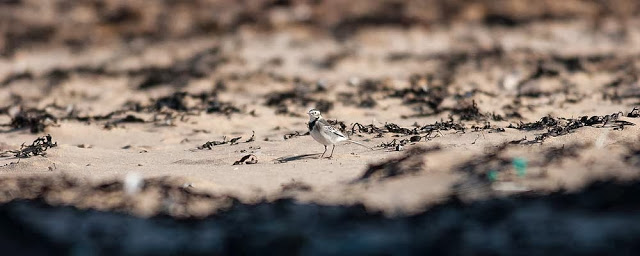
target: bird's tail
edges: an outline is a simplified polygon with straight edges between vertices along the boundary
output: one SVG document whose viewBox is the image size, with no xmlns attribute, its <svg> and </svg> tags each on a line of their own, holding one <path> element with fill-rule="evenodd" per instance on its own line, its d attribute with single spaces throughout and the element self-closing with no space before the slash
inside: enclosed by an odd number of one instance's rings
<svg viewBox="0 0 640 256">
<path fill-rule="evenodd" d="M 347 142 L 356 144 L 369 149 L 372 150 L 374 149 L 370 147 L 359 142 L 354 141 L 349 139 L 348 141 L 347 139 Z"/>
</svg>

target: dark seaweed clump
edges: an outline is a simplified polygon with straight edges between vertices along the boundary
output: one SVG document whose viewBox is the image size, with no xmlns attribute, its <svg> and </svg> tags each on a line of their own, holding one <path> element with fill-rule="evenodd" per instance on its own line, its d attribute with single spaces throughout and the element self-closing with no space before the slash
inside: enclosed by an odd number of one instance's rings
<svg viewBox="0 0 640 256">
<path fill-rule="evenodd" d="M 145 120 L 141 118 L 134 115 L 128 115 L 123 118 L 122 118 L 112 121 L 105 123 L 104 128 L 107 129 L 111 129 L 118 126 L 119 124 L 126 123 L 145 123 Z"/>
<path fill-rule="evenodd" d="M 294 79 L 296 84 L 292 89 L 284 91 L 270 93 L 265 96 L 266 98 L 265 105 L 276 108 L 276 114 L 296 116 L 302 116 L 301 114 L 293 112 L 289 109 L 289 106 L 309 107 L 312 103 L 314 108 L 324 113 L 329 112 L 334 106 L 333 102 L 321 99 L 318 99 L 312 94 L 324 92 L 323 87 L 318 86 L 314 87 L 303 81 L 297 78 L 298 79 Z"/>
<path fill-rule="evenodd" d="M 527 123 L 520 122 L 517 126 L 509 125 L 508 128 L 514 128 L 520 130 L 530 131 L 535 130 L 541 130 L 546 129 L 546 132 L 539 135 L 532 142 L 540 143 L 549 137 L 555 137 L 569 134 L 579 128 L 587 126 L 600 128 L 611 127 L 615 130 L 623 130 L 625 126 L 633 126 L 636 124 L 626 121 L 618 119 L 622 115 L 622 111 L 608 115 L 600 116 L 583 116 L 579 118 L 558 118 L 550 116 L 546 116 L 535 122 Z"/>
<path fill-rule="evenodd" d="M 191 79 L 204 78 L 215 70 L 217 66 L 225 62 L 226 60 L 220 53 L 219 47 L 213 47 L 197 53 L 186 60 L 179 61 L 168 67 L 153 67 L 132 71 L 128 75 L 142 78 L 138 85 L 138 89 L 146 89 L 165 84 L 179 86 L 185 86 Z"/>
<path fill-rule="evenodd" d="M 638 107 L 634 107 L 627 115 L 627 117 L 633 118 L 637 118 L 640 117 L 640 109 Z"/>
<path fill-rule="evenodd" d="M 486 117 L 480 111 L 474 99 L 470 104 L 468 101 L 463 101 L 458 103 L 456 107 L 452 109 L 452 114 L 460 117 L 460 119 L 466 121 L 475 120 L 479 121 L 480 120 L 484 120 Z"/>
<path fill-rule="evenodd" d="M 405 104 L 415 104 L 428 107 L 433 112 L 430 114 L 435 114 L 440 112 L 440 106 L 444 99 L 449 96 L 445 85 L 445 81 L 441 78 L 437 78 L 433 75 L 430 74 L 425 76 L 419 75 L 412 75 L 409 79 L 410 87 L 393 91 L 390 95 L 392 97 L 402 98 Z M 426 112 L 426 110 L 421 109 L 421 112 Z"/>
<path fill-rule="evenodd" d="M 296 137 L 302 136 L 306 136 L 310 134 L 309 131 L 305 132 L 306 133 L 301 133 L 298 131 L 293 131 L 295 132 L 288 133 L 283 136 L 283 139 L 286 140 Z"/>
<path fill-rule="evenodd" d="M 429 140 L 431 139 L 442 131 L 451 130 L 464 133 L 465 132 L 465 128 L 463 124 L 459 122 L 454 122 L 452 118 L 446 121 L 442 120 L 431 124 L 420 126 L 416 123 L 413 128 L 402 127 L 394 123 L 385 123 L 383 127 L 379 127 L 373 124 L 365 125 L 358 123 L 351 124 L 350 134 L 364 133 L 371 134 L 377 134 L 376 137 L 382 137 L 388 133 L 395 134 L 394 137 L 398 137 L 399 135 L 410 136 L 409 138 L 399 139 L 394 139 L 389 142 L 383 142 L 378 146 L 382 148 L 392 148 L 398 151 L 402 150 L 402 147 L 407 144 L 421 141 L 422 139 Z M 500 132 L 500 128 L 490 128 Z"/>
<path fill-rule="evenodd" d="M 10 122 L 10 126 L 15 129 L 28 128 L 31 133 L 36 133 L 43 132 L 47 126 L 51 124 L 56 123 L 58 119 L 44 110 L 36 109 L 25 109 L 27 110 L 22 110 L 15 115 Z"/>
<path fill-rule="evenodd" d="M 208 113 L 219 113 L 228 116 L 234 113 L 240 113 L 242 109 L 229 102 L 224 102 L 219 100 L 217 96 L 217 92 L 214 91 L 210 93 L 191 94 L 184 92 L 177 92 L 167 96 L 156 99 L 152 105 L 148 109 L 152 111 L 160 111 L 166 108 L 180 112 L 205 111 Z M 193 101 L 193 105 L 189 103 Z"/>
<path fill-rule="evenodd" d="M 428 124 L 423 126 L 419 126 L 416 124 L 414 128 L 410 128 L 402 127 L 394 123 L 385 123 L 383 127 L 378 127 L 373 124 L 365 125 L 358 123 L 353 124 L 350 130 L 352 134 L 359 133 L 377 134 L 390 133 L 409 135 L 425 134 L 431 135 L 433 132 L 443 130 L 453 130 L 463 132 L 465 131 L 464 125 L 458 122 L 454 122 L 452 119 L 445 121 L 437 121 L 433 124 Z"/>
<path fill-rule="evenodd" d="M 401 139 L 395 139 L 390 142 L 382 143 L 379 147 L 386 148 L 396 148 L 396 150 L 400 150 L 400 146 L 403 146 L 409 143 L 418 142 L 424 138 L 425 140 L 429 140 L 442 131 L 452 130 L 464 133 L 466 129 L 462 123 L 453 121 L 453 118 L 446 121 L 442 120 L 431 124 L 420 126 L 416 123 L 413 128 L 402 127 L 394 123 L 385 123 L 383 127 L 378 127 L 373 124 L 365 125 L 359 123 L 355 123 L 352 125 L 350 130 L 351 134 L 361 133 L 376 134 L 376 137 L 382 137 L 387 133 L 397 134 L 393 136 L 401 135 L 410 136 L 409 138 Z M 499 128 L 495 128 L 496 131 L 499 131 Z"/>
<path fill-rule="evenodd" d="M 233 165 L 254 164 L 258 164 L 258 160 L 256 156 L 252 154 L 249 154 L 244 156 L 239 160 L 234 162 Z"/>
<path fill-rule="evenodd" d="M 223 136 L 223 140 L 221 141 L 209 141 L 198 147 L 198 149 L 207 149 L 211 150 L 215 146 L 227 144 L 231 145 L 238 144 L 238 141 L 243 137 L 236 137 L 229 140 L 228 141 L 226 136 Z M 249 142 L 250 142 L 250 140 L 246 141 Z"/>
<path fill-rule="evenodd" d="M 15 153 L 15 157 L 20 158 L 28 158 L 32 156 L 38 156 L 36 155 L 44 156 L 46 151 L 50 148 L 56 147 L 58 142 L 53 142 L 51 135 L 45 135 L 47 136 L 40 137 L 33 141 L 31 145 L 27 145 L 27 146 L 23 143 L 20 149 Z"/>
</svg>

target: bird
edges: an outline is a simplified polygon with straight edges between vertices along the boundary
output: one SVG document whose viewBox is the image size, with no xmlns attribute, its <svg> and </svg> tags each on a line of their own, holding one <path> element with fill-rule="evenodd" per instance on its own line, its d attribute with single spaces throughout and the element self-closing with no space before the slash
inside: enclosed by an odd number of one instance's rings
<svg viewBox="0 0 640 256">
<path fill-rule="evenodd" d="M 328 122 L 323 118 L 320 111 L 316 109 L 312 109 L 308 111 L 309 118 L 308 126 L 310 135 L 318 142 L 324 145 L 324 151 L 320 157 L 321 159 L 325 155 L 327 150 L 327 146 L 332 145 L 333 147 L 330 156 L 327 158 L 331 158 L 335 149 L 335 144 L 339 143 L 344 141 L 352 143 L 371 149 L 371 148 L 365 145 L 355 141 L 351 140 L 345 135 L 340 131 L 334 127 Z"/>
</svg>

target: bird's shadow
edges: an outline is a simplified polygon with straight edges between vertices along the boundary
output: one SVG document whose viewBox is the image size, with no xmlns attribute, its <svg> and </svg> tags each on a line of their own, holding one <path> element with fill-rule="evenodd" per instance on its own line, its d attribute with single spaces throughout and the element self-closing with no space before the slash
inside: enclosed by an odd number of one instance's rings
<svg viewBox="0 0 640 256">
<path fill-rule="evenodd" d="M 281 163 L 286 163 L 291 161 L 295 161 L 309 159 L 315 159 L 318 157 L 314 157 L 321 155 L 318 153 L 316 154 L 305 154 L 292 156 L 288 156 L 282 157 L 275 159 L 276 162 Z"/>
</svg>

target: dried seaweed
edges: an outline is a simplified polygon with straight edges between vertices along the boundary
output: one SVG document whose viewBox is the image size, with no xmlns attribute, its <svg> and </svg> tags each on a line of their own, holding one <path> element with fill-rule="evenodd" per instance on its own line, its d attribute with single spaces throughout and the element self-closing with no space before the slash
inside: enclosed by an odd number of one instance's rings
<svg viewBox="0 0 640 256">
<path fill-rule="evenodd" d="M 550 116 L 546 116 L 535 122 L 527 123 L 520 122 L 516 127 L 511 124 L 506 128 L 512 128 L 529 131 L 546 129 L 546 132 L 539 135 L 531 142 L 536 143 L 540 143 L 549 137 L 555 137 L 565 135 L 574 132 L 576 129 L 587 126 L 600 128 L 609 127 L 613 127 L 614 130 L 622 130 L 626 126 L 632 126 L 636 124 L 622 120 L 618 120 L 623 113 L 619 112 L 608 115 L 600 116 L 584 116 L 575 119 L 571 118 L 557 118 Z"/>
<path fill-rule="evenodd" d="M 636 118 L 640 117 L 640 109 L 638 107 L 634 107 L 626 116 L 632 118 Z"/>
<path fill-rule="evenodd" d="M 410 139 L 417 136 L 414 136 L 409 139 L 393 139 L 392 141 L 388 142 L 384 142 L 379 145 L 379 147 L 386 149 L 392 149 L 396 151 L 402 151 L 404 148 L 404 146 L 413 141 Z M 420 138 L 422 137 L 418 136 L 416 137 Z"/>
<path fill-rule="evenodd" d="M 211 150 L 215 146 L 227 144 L 232 145 L 236 144 L 238 143 L 236 142 L 242 138 L 241 136 L 239 137 L 232 138 L 231 140 L 227 140 L 227 136 L 223 136 L 223 140 L 221 141 L 209 141 L 205 143 L 201 146 L 197 147 L 199 149 L 207 149 Z"/>
<path fill-rule="evenodd" d="M 40 137 L 33 141 L 31 145 L 25 146 L 24 142 L 21 146 L 20 150 L 15 152 L 15 157 L 20 158 L 27 158 L 38 155 L 43 156 L 47 153 L 44 152 L 50 148 L 57 147 L 57 142 L 53 143 L 51 135 L 45 135 L 47 136 Z"/>
<path fill-rule="evenodd" d="M 221 56 L 219 47 L 212 47 L 196 53 L 196 54 L 185 60 L 179 61 L 167 67 L 157 67 L 145 68 L 129 72 L 129 76 L 141 77 L 141 82 L 136 86 L 140 89 L 146 89 L 165 84 L 181 86 L 186 85 L 192 78 L 203 78 L 207 75 L 215 70 L 216 67 L 227 60 Z"/>
<path fill-rule="evenodd" d="M 237 144 L 237 141 L 241 139 L 243 137 L 234 137 L 236 138 L 232 138 L 229 142 L 231 146 L 232 145 Z"/>
<path fill-rule="evenodd" d="M 361 133 L 376 134 L 376 137 L 381 137 L 387 133 L 392 133 L 404 135 L 414 135 L 407 139 L 395 139 L 389 142 L 384 142 L 379 145 L 379 147 L 386 148 L 394 148 L 399 151 L 402 147 L 410 142 L 419 142 L 424 137 L 427 141 L 434 133 L 438 133 L 442 130 L 454 130 L 458 132 L 464 132 L 465 128 L 461 123 L 457 123 L 451 119 L 446 121 L 435 122 L 434 124 L 429 124 L 422 126 L 420 126 L 416 123 L 414 128 L 405 128 L 393 123 L 385 123 L 383 128 L 370 124 L 366 126 L 358 123 L 353 124 L 350 130 L 351 134 Z M 502 128 L 492 128 L 496 132 L 500 132 Z M 424 134 L 426 136 L 420 136 Z"/>
<path fill-rule="evenodd" d="M 417 128 L 412 129 L 406 128 L 401 127 L 396 124 L 392 123 L 385 123 L 385 125 L 384 126 L 387 132 L 394 133 L 404 134 L 407 135 L 418 134 Z"/>
<path fill-rule="evenodd" d="M 119 124 L 124 123 L 145 123 L 145 120 L 141 118 L 137 117 L 133 115 L 127 115 L 126 117 L 122 118 L 109 122 L 105 123 L 104 128 L 107 129 L 111 129 L 118 126 Z"/>
<path fill-rule="evenodd" d="M 342 133 L 347 134 L 347 129 L 346 131 L 347 126 L 346 125 L 343 121 L 338 121 L 336 118 L 335 120 L 327 119 L 327 122 L 331 125 L 335 127 L 342 132 Z"/>
<path fill-rule="evenodd" d="M 359 94 L 352 93 L 342 92 L 337 95 L 337 99 L 340 102 L 346 106 L 350 106 L 354 105 L 363 108 L 372 108 L 376 106 L 377 106 L 377 102 L 369 93 L 363 94 L 357 93 Z"/>
<path fill-rule="evenodd" d="M 490 122 L 486 121 L 482 126 L 476 125 L 472 125 L 471 128 L 474 132 L 483 131 L 487 131 L 490 133 L 506 132 L 505 131 L 505 129 L 501 127 L 498 127 L 492 126 Z"/>
<path fill-rule="evenodd" d="M 290 133 L 286 134 L 283 136 L 284 140 L 286 140 L 296 137 L 309 135 L 309 134 L 308 130 L 306 133 L 301 134 L 299 131 L 297 131 Z"/>
<path fill-rule="evenodd" d="M 459 101 L 455 108 L 451 109 L 452 114 L 459 116 L 461 120 L 468 121 L 474 120 L 477 121 L 481 121 L 486 120 L 487 117 L 483 114 L 480 111 L 476 103 L 473 99 L 471 103 L 467 101 Z"/>
<path fill-rule="evenodd" d="M 104 115 L 82 116 L 74 116 L 70 118 L 83 122 L 87 122 L 99 120 L 106 120 L 110 119 L 115 115 L 122 113 L 124 111 L 114 111 Z"/>
<path fill-rule="evenodd" d="M 545 116 L 538 121 L 530 123 L 525 123 L 521 122 L 515 127 L 510 124 L 511 125 L 507 128 L 514 128 L 520 130 L 530 131 L 533 130 L 541 130 L 545 128 L 550 127 L 556 126 L 558 122 L 557 122 L 556 118 L 555 118 L 551 116 Z"/>
<path fill-rule="evenodd" d="M 244 142 L 247 143 L 255 141 L 255 131 L 252 131 L 252 136 L 248 139 Z"/>
<path fill-rule="evenodd" d="M 374 96 L 380 94 L 381 96 L 385 96 L 392 92 L 392 88 L 386 80 L 368 79 L 363 80 L 365 81 L 360 81 L 360 79 L 354 77 L 349 80 L 349 85 L 356 88 L 356 93 L 346 92 L 342 92 L 338 94 L 338 101 L 346 106 L 350 106 L 354 105 L 363 108 L 372 108 L 378 105 L 378 104 Z"/>
<path fill-rule="evenodd" d="M 379 134 L 386 133 L 394 133 L 407 135 L 411 135 L 418 134 L 417 128 L 412 129 L 401 127 L 394 123 L 385 123 L 383 128 L 378 127 L 373 124 L 366 125 L 366 126 L 358 123 L 354 123 L 350 130 L 352 134 L 359 133 L 367 133 L 371 134 L 375 133 Z"/>
<path fill-rule="evenodd" d="M 415 104 L 424 105 L 430 108 L 433 114 L 440 112 L 439 107 L 440 105 L 448 95 L 445 85 L 446 84 L 442 79 L 438 79 L 433 75 L 422 76 L 420 75 L 413 75 L 409 78 L 411 87 L 397 90 L 390 94 L 390 97 L 402 98 L 405 104 Z"/>
<path fill-rule="evenodd" d="M 187 111 L 191 108 L 185 102 L 189 93 L 183 92 L 176 92 L 171 95 L 159 98 L 155 100 L 153 105 L 154 110 L 158 111 L 164 108 L 167 108 L 178 111 Z"/>
<path fill-rule="evenodd" d="M 354 123 L 351 128 L 351 134 L 355 134 L 356 132 L 363 133 L 373 134 L 374 133 L 381 134 L 385 132 L 384 130 L 378 127 L 377 127 L 373 124 L 366 125 L 366 126 L 359 123 Z"/>
<path fill-rule="evenodd" d="M 206 112 L 209 113 L 220 113 L 229 116 L 233 113 L 240 113 L 241 111 L 240 109 L 231 103 L 227 102 L 223 102 L 216 100 L 211 100 L 207 102 L 206 108 Z"/>
<path fill-rule="evenodd" d="M 214 147 L 212 146 L 222 145 L 227 143 L 226 138 L 226 136 L 224 136 L 222 141 L 209 141 L 202 145 L 203 146 L 198 147 L 198 149 L 210 149 L 210 150 Z"/>
<path fill-rule="evenodd" d="M 234 162 L 233 165 L 251 164 L 257 164 L 258 162 L 258 160 L 256 156 L 252 154 L 249 154 L 244 156 L 239 160 Z"/>
<path fill-rule="evenodd" d="M 317 86 L 316 87 L 312 86 L 298 78 L 294 78 L 295 86 L 291 89 L 284 91 L 268 93 L 265 97 L 265 105 L 276 108 L 276 114 L 298 116 L 298 114 L 290 111 L 288 107 L 293 105 L 305 107 L 313 103 L 315 108 L 324 113 L 329 112 L 334 106 L 333 102 L 322 99 L 317 99 L 311 95 L 315 92 L 323 92 L 323 87 Z"/>
<path fill-rule="evenodd" d="M 170 95 L 156 99 L 153 102 L 150 106 L 136 106 L 132 107 L 137 111 L 145 111 L 150 112 L 161 111 L 165 109 L 169 109 L 180 112 L 197 112 L 204 111 L 208 113 L 220 113 L 229 116 L 235 113 L 241 113 L 242 111 L 240 108 L 229 102 L 220 101 L 217 96 L 217 91 L 215 90 L 208 93 L 207 92 L 196 94 L 191 94 L 184 92 L 176 92 Z"/>
<path fill-rule="evenodd" d="M 461 132 L 464 133 L 466 129 L 465 129 L 464 125 L 458 122 L 454 122 L 452 118 L 450 118 L 450 119 L 446 121 L 442 120 L 438 122 L 437 120 L 434 124 L 428 124 L 419 128 L 418 131 L 421 133 L 427 133 L 427 135 L 431 135 L 434 132 L 444 130 L 444 131 L 449 130 L 453 130 L 457 132 Z"/>
<path fill-rule="evenodd" d="M 36 133 L 43 132 L 47 126 L 56 123 L 58 119 L 44 110 L 34 109 L 26 109 L 19 112 L 14 116 L 12 118 L 10 125 L 13 129 L 29 128 L 31 133 Z"/>
</svg>

